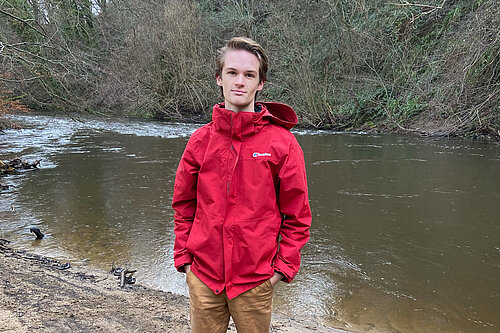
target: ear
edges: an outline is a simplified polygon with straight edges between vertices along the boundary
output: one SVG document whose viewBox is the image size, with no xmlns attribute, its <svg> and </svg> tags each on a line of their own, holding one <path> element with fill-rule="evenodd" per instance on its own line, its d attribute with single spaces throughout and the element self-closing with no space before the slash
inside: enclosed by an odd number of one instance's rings
<svg viewBox="0 0 500 333">
<path fill-rule="evenodd" d="M 257 91 L 261 91 L 263 88 L 265 82 L 263 79 L 259 84 L 257 88 Z"/>
<path fill-rule="evenodd" d="M 222 80 L 219 74 L 217 72 L 215 75 L 217 84 L 218 86 L 222 86 Z"/>
</svg>

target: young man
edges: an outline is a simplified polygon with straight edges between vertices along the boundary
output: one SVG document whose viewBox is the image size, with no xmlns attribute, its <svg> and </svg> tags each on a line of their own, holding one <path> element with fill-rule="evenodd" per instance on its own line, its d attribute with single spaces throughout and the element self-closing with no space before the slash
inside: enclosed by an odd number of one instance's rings
<svg viewBox="0 0 500 333">
<path fill-rule="evenodd" d="M 172 206 L 175 211 L 175 227 L 174 262 L 178 271 L 185 272 L 190 295 L 190 313 L 193 332 L 226 332 L 230 315 L 239 332 L 268 332 L 271 318 L 273 287 L 280 281 L 291 282 L 299 270 L 301 249 L 308 240 L 311 215 L 308 199 L 306 177 L 302 150 L 290 130 L 297 122 L 297 116 L 289 106 L 278 103 L 255 103 L 255 96 L 264 86 L 267 70 L 267 58 L 261 46 L 251 39 L 239 37 L 230 40 L 218 51 L 216 80 L 224 95 L 224 103 L 214 105 L 212 122 L 198 129 L 189 139 L 177 171 Z"/>
</svg>

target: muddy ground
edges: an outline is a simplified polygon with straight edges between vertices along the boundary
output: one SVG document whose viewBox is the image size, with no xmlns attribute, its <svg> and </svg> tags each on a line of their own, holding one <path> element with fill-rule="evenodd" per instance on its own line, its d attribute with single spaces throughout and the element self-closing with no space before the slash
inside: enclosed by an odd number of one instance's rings
<svg viewBox="0 0 500 333">
<path fill-rule="evenodd" d="M 4 241 L 0 241 L 0 332 L 128 332 L 190 332 L 189 317 L 189 299 L 183 296 L 151 289 L 135 284 L 120 288 L 118 278 L 112 274 L 92 269 L 86 266 L 67 268 L 66 264 L 48 258 L 13 249 Z M 329 328 L 313 322 L 300 321 L 273 314 L 271 332 L 344 332 Z M 232 323 L 228 332 L 237 332 Z"/>
</svg>

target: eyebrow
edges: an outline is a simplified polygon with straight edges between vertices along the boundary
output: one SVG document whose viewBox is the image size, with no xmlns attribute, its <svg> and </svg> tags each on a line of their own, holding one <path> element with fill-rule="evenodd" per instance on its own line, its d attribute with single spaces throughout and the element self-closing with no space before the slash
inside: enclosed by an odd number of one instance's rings
<svg viewBox="0 0 500 333">
<path fill-rule="evenodd" d="M 224 69 L 227 70 L 225 71 L 230 70 L 237 71 L 237 69 L 230 67 L 228 67 Z M 247 70 L 243 71 L 246 72 L 249 73 L 247 72 L 254 73 L 258 73 L 258 71 L 252 70 Z"/>
</svg>

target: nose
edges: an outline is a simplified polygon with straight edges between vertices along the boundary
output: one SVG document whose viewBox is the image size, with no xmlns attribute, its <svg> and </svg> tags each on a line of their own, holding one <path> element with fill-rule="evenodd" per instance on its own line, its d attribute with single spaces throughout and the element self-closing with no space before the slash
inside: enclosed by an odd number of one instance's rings
<svg viewBox="0 0 500 333">
<path fill-rule="evenodd" d="M 235 84 L 239 86 L 243 86 L 244 84 L 244 79 L 243 74 L 239 74 L 241 75 L 238 75 L 236 79 Z"/>
</svg>

